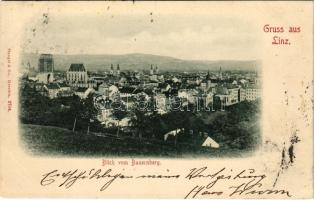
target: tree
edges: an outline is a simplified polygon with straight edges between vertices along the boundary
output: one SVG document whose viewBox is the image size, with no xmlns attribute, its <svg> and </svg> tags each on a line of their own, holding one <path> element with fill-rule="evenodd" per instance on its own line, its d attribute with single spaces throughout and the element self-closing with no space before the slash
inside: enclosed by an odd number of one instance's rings
<svg viewBox="0 0 314 200">
<path fill-rule="evenodd" d="M 112 115 L 118 120 L 118 126 L 117 124 L 118 128 L 117 133 L 117 137 L 119 137 L 120 127 L 120 125 L 119 124 L 122 119 L 126 117 L 127 113 L 124 108 L 118 107 L 120 108 L 116 108 L 116 110 L 114 107 Z"/>
<path fill-rule="evenodd" d="M 26 83 L 21 90 L 20 95 L 20 106 L 21 110 L 20 115 L 21 121 L 24 123 L 28 123 L 44 125 L 55 125 L 50 123 L 54 121 L 55 121 L 55 116 L 51 114 L 51 110 L 52 112 L 58 105 L 52 103 L 48 97 L 42 95 L 38 92 L 35 89 L 35 87 L 31 87 L 28 83 Z"/>
<path fill-rule="evenodd" d="M 192 113 L 188 111 L 171 111 L 171 112 L 166 114 L 163 118 L 163 120 L 167 123 L 168 127 L 167 128 L 167 132 L 171 131 L 176 130 L 176 133 L 173 139 L 174 139 L 174 145 L 176 145 L 177 144 L 178 134 L 182 134 L 184 131 L 182 130 L 187 130 L 189 127 L 189 115 L 190 117 Z M 180 130 L 179 132 L 177 131 Z"/>
<path fill-rule="evenodd" d="M 131 122 L 133 126 L 138 134 L 139 138 L 142 139 L 143 135 L 146 131 L 146 126 L 147 118 L 144 111 L 143 111 L 139 109 L 135 109 L 134 112 L 132 119 L 131 117 Z M 135 136 L 133 133 L 133 137 Z"/>
<path fill-rule="evenodd" d="M 152 95 L 148 103 L 148 112 L 149 110 L 147 122 L 148 122 L 148 132 L 149 130 L 148 136 L 154 138 L 156 138 L 156 133 L 160 131 L 161 126 L 160 122 L 161 118 L 161 115 L 158 113 L 157 108 L 156 100 L 153 95 Z"/>
<path fill-rule="evenodd" d="M 74 120 L 72 130 L 74 133 L 78 119 L 81 119 L 83 116 L 84 107 L 83 103 L 78 96 L 73 96 L 73 98 L 70 105 L 70 112 L 73 117 L 74 115 Z"/>
<path fill-rule="evenodd" d="M 99 113 L 94 104 L 94 101 L 93 94 L 89 94 L 86 99 L 83 100 L 83 108 L 82 117 L 87 123 L 87 133 L 89 133 L 90 125 L 91 122 L 99 122 L 97 118 L 98 113 Z"/>
<path fill-rule="evenodd" d="M 28 123 L 41 125 L 45 125 L 56 126 L 70 129 L 74 132 L 76 129 L 85 128 L 87 123 L 89 129 L 90 122 L 94 122 L 93 124 L 94 126 L 99 124 L 97 118 L 98 110 L 94 106 L 93 97 L 91 94 L 87 99 L 81 100 L 78 96 L 66 97 L 61 97 L 53 99 L 49 99 L 45 94 L 43 88 L 38 88 L 41 86 L 27 82 L 21 87 L 20 96 L 20 118 L 23 123 Z"/>
<path fill-rule="evenodd" d="M 149 125 L 150 131 L 149 135 L 153 138 L 156 138 L 156 134 L 159 130 L 160 132 L 160 120 L 161 116 L 160 115 L 157 111 L 153 110 L 151 114 L 150 113 L 148 121 Z"/>
</svg>

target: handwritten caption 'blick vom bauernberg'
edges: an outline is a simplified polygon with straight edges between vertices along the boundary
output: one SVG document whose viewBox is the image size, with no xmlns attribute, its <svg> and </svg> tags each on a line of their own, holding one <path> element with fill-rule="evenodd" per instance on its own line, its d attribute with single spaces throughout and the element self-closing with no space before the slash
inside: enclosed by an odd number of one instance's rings
<svg viewBox="0 0 314 200">
<path fill-rule="evenodd" d="M 272 39 L 272 45 L 291 45 L 290 36 L 287 34 L 285 34 L 285 36 L 282 35 L 285 33 L 293 34 L 297 34 L 301 32 L 301 27 L 299 26 L 289 26 L 287 27 L 274 25 L 266 24 L 263 27 L 263 32 L 264 32 L 268 34 L 273 34 Z"/>
<path fill-rule="evenodd" d="M 107 190 L 112 190 L 119 189 L 121 193 L 124 188 L 115 188 L 115 182 L 124 182 L 126 187 L 130 184 L 136 185 L 136 182 L 141 181 L 148 181 L 155 182 L 160 180 L 162 185 L 159 189 L 161 190 L 167 183 L 167 187 L 171 187 L 175 184 L 183 184 L 183 188 L 187 188 L 182 191 L 182 198 L 208 198 L 231 197 L 255 198 L 262 197 L 273 197 L 274 195 L 280 198 L 286 198 L 292 196 L 289 191 L 284 188 L 272 187 L 269 180 L 266 182 L 267 177 L 264 173 L 259 173 L 253 168 L 242 169 L 222 168 L 211 168 L 206 166 L 191 168 L 186 170 L 162 169 L 154 170 L 154 172 L 142 172 L 142 170 L 135 170 L 127 171 L 124 169 L 117 170 L 107 166 L 105 167 L 86 169 L 54 169 L 48 170 L 41 175 L 39 182 L 39 184 L 44 187 L 52 187 L 67 190 L 74 189 L 76 185 L 89 184 L 99 184 L 99 187 L 94 189 L 105 194 Z M 156 196 L 158 193 L 158 188 L 156 188 Z"/>
</svg>

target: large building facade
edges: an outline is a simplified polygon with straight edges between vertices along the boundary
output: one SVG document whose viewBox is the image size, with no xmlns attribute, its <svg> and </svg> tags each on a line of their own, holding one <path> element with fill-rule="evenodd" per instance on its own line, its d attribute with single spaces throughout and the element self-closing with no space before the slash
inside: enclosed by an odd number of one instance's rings
<svg viewBox="0 0 314 200">
<path fill-rule="evenodd" d="M 253 101 L 261 97 L 261 89 L 257 87 L 252 86 L 247 88 L 246 89 L 246 100 L 251 101 Z"/>
<path fill-rule="evenodd" d="M 67 72 L 66 77 L 68 83 L 72 86 L 80 86 L 85 87 L 88 83 L 88 75 L 86 70 L 83 64 L 81 63 L 73 63 L 75 64 L 71 64 L 70 67 Z"/>
<path fill-rule="evenodd" d="M 37 78 L 39 83 L 45 83 L 45 84 L 53 82 L 54 78 L 54 74 L 53 76 L 54 70 L 54 64 L 53 55 L 51 54 L 41 54 L 39 58 L 38 65 L 38 71 Z"/>
</svg>

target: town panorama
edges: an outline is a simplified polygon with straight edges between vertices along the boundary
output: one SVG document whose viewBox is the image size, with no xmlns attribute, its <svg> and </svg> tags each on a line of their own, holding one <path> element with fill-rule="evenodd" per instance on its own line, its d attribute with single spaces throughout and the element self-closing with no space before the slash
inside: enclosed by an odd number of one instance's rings
<svg viewBox="0 0 314 200">
<path fill-rule="evenodd" d="M 55 70 L 55 59 L 53 54 L 38 54 L 36 67 L 26 62 L 27 71 L 20 76 L 20 114 L 22 138 L 26 145 L 28 150 L 36 154 L 94 156 L 156 156 L 160 157 L 221 156 L 241 156 L 258 148 L 260 137 L 260 115 L 261 77 L 258 70 L 232 70 L 219 66 L 214 69 L 200 70 L 169 70 L 161 68 L 158 64 L 151 63 L 142 69 L 131 70 L 125 69 L 121 63 L 114 63 L 103 66 L 102 70 L 90 70 L 88 66 L 82 62 L 71 63 L 66 70 Z"/>
</svg>

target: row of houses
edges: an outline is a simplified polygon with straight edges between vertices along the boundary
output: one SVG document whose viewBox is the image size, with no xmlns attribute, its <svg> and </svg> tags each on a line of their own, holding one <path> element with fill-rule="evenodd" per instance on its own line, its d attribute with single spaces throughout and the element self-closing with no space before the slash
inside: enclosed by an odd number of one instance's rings
<svg viewBox="0 0 314 200">
<path fill-rule="evenodd" d="M 82 98 L 86 98 L 88 94 L 96 92 L 99 95 L 101 95 L 105 98 L 112 100 L 121 98 L 123 99 L 138 96 L 145 96 L 147 100 L 151 96 L 157 99 L 177 97 L 182 99 L 183 104 L 196 104 L 199 99 L 203 99 L 206 106 L 210 106 L 216 97 L 221 101 L 222 106 L 229 106 L 245 100 L 252 101 L 261 97 L 261 89 L 256 85 L 249 85 L 245 87 L 240 87 L 237 85 L 232 84 L 226 85 L 222 85 L 211 87 L 206 90 L 199 88 L 190 88 L 174 89 L 168 84 L 160 84 L 160 87 L 155 87 L 151 88 L 145 87 L 119 87 L 115 85 L 111 85 L 104 83 L 99 85 L 98 89 L 91 87 L 72 87 L 68 84 L 64 83 L 55 82 L 47 84 L 37 83 L 36 88 L 44 95 L 53 98 L 71 96 L 75 94 Z"/>
<path fill-rule="evenodd" d="M 233 105 L 246 100 L 247 101 L 253 101 L 260 98 L 261 96 L 261 88 L 256 84 L 249 84 L 251 85 L 241 86 L 234 85 L 218 86 L 216 89 L 215 99 L 214 100 L 216 99 L 221 102 L 221 109 L 223 110 L 228 106 Z"/>
</svg>

